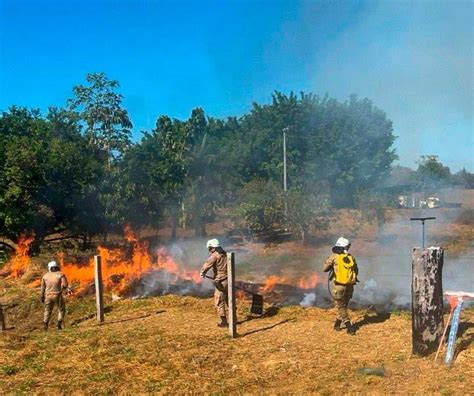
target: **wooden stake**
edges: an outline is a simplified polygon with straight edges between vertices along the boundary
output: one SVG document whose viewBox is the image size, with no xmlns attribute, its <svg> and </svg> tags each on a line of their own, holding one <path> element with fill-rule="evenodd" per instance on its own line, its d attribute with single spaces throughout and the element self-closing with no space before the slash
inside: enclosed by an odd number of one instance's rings
<svg viewBox="0 0 474 396">
<path fill-rule="evenodd" d="M 0 331 L 4 331 L 6 330 L 5 319 L 3 311 L 3 307 L 0 303 Z"/>
<path fill-rule="evenodd" d="M 439 354 L 441 350 L 449 324 L 450 323 L 453 312 L 453 309 L 451 309 L 449 314 L 447 322 L 444 328 L 444 329 L 439 345 L 435 356 L 435 360 L 434 360 L 436 363 Z"/>
<path fill-rule="evenodd" d="M 97 321 L 100 324 L 104 322 L 104 318 L 103 295 L 103 284 L 102 277 L 101 260 L 101 256 L 94 256 L 95 266 L 95 283 L 96 299 Z"/>
<path fill-rule="evenodd" d="M 426 249 L 414 248 L 412 254 L 412 353 L 422 356 L 426 356 L 436 351 L 443 334 L 443 306 L 442 271 L 444 256 L 444 249 L 440 248 L 431 247 Z"/>
<path fill-rule="evenodd" d="M 235 253 L 227 253 L 228 292 L 229 325 L 229 333 L 232 339 L 237 337 L 237 332 L 236 328 L 237 322 L 236 308 L 235 285 Z"/>
</svg>

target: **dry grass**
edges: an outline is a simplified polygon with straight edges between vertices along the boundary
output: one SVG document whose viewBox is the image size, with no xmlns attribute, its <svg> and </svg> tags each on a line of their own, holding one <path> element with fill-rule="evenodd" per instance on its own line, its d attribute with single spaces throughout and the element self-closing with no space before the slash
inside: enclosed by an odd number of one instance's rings
<svg viewBox="0 0 474 396">
<path fill-rule="evenodd" d="M 264 318 L 246 320 L 246 305 L 239 308 L 239 319 L 243 321 L 238 327 L 240 337 L 234 340 L 228 338 L 226 330 L 218 329 L 211 299 L 172 296 L 108 303 L 111 310 L 106 316 L 106 324 L 99 327 L 92 318 L 71 327 L 71 323 L 94 311 L 94 301 L 90 299 L 71 299 L 68 303 L 68 327 L 62 332 L 41 330 L 41 307 L 38 301 L 38 292 L 27 288 L 16 282 L 0 280 L 0 294 L 3 302 L 19 304 L 8 310 L 7 322 L 17 328 L 0 335 L 0 393 L 57 394 L 142 394 L 146 393 L 281 394 L 335 394 L 344 393 L 385 394 L 389 393 L 418 394 L 470 394 L 474 385 L 474 350 L 472 346 L 474 314 L 472 310 L 464 312 L 456 362 L 451 369 L 433 362 L 433 357 L 419 358 L 411 356 L 411 323 L 407 312 L 393 313 L 389 319 L 362 311 L 352 312 L 353 318 L 363 324 L 355 337 L 332 331 L 334 312 L 315 308 L 287 307 L 273 310 Z M 358 367 L 385 367 L 386 377 L 366 376 L 357 373 Z"/>
</svg>

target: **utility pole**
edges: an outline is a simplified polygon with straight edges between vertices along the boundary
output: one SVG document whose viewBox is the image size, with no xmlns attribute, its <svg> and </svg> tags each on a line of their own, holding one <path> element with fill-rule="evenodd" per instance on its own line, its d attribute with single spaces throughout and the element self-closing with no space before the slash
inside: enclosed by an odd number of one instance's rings
<svg viewBox="0 0 474 396">
<path fill-rule="evenodd" d="M 231 338 L 237 338 L 237 319 L 236 308 L 235 285 L 235 253 L 227 253 L 227 269 L 228 279 L 227 277 L 228 285 L 228 296 L 226 296 L 228 300 L 229 324 L 229 334 Z"/>
<path fill-rule="evenodd" d="M 284 207 L 285 221 L 286 223 L 287 215 L 287 199 L 286 195 L 287 189 L 287 171 L 286 150 L 286 132 L 288 132 L 290 127 L 286 127 L 282 129 L 283 135 L 283 173 L 284 171 L 283 178 L 284 198 Z"/>
<path fill-rule="evenodd" d="M 283 166 L 284 170 L 283 181 L 284 191 L 286 194 L 287 188 L 287 170 L 286 151 L 286 132 L 290 131 L 289 130 L 289 127 L 285 127 L 282 131 L 283 131 Z"/>
</svg>

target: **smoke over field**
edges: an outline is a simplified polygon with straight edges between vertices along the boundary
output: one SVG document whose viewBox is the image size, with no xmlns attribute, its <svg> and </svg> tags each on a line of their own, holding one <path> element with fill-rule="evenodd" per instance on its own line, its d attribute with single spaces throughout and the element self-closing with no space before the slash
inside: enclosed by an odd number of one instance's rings
<svg viewBox="0 0 474 396">
<path fill-rule="evenodd" d="M 436 217 L 435 221 L 427 224 L 427 244 L 446 247 L 443 274 L 443 290 L 459 290 L 470 291 L 474 282 L 473 262 L 470 247 L 451 243 L 455 236 L 457 241 L 461 232 L 473 232 L 470 224 L 459 224 L 463 209 L 437 209 L 427 211 L 393 210 L 388 214 L 388 221 L 380 227 L 376 235 L 364 235 L 363 229 L 358 231 L 360 236 L 349 234 L 355 231 L 342 219 L 336 226 L 339 232 L 346 226 L 352 243 L 351 252 L 356 257 L 360 271 L 359 276 L 360 282 L 356 286 L 353 301 L 354 306 L 373 306 L 379 309 L 408 308 L 411 300 L 411 256 L 412 248 L 421 244 L 421 225 L 408 220 L 412 216 L 430 215 Z M 105 288 L 116 297 L 134 298 L 170 294 L 210 296 L 214 290 L 212 282 L 199 276 L 200 267 L 207 257 L 204 239 L 189 239 L 166 245 L 150 243 L 139 239 L 130 228 L 126 226 L 125 233 L 126 243 L 120 247 L 98 247 L 98 254 L 102 256 Z M 238 285 L 252 292 L 263 294 L 267 303 L 279 305 L 294 305 L 328 307 L 332 305 L 328 289 L 327 274 L 322 272 L 322 264 L 331 251 L 333 236 L 329 236 L 327 242 L 318 246 L 304 246 L 293 241 L 277 244 L 251 243 L 234 244 L 224 239 L 220 240 L 226 249 L 235 253 Z M 61 253 L 56 256 L 77 295 L 93 293 L 94 263 L 92 258 L 86 262 L 81 262 Z M 31 261 L 27 251 L 32 239 L 25 238 L 20 244 L 16 255 L 4 272 L 13 277 L 21 277 L 30 271 Z M 33 287 L 39 286 L 37 278 L 29 284 Z M 245 293 L 240 293 L 239 298 L 245 298 Z"/>
</svg>

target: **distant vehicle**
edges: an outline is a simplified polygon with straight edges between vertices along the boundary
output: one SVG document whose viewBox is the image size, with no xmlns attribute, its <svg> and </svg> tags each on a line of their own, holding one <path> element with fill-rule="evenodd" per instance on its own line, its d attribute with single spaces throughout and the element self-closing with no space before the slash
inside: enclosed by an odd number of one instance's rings
<svg viewBox="0 0 474 396">
<path fill-rule="evenodd" d="M 425 201 L 421 193 L 414 193 L 411 195 L 400 195 L 398 198 L 398 205 L 400 208 L 421 209 L 425 208 L 432 209 L 443 207 L 446 208 L 458 208 L 463 205 L 460 203 L 455 203 L 443 202 L 439 197 L 435 196 L 430 196 Z"/>
<path fill-rule="evenodd" d="M 432 196 L 433 197 L 428 197 L 428 198 L 425 203 L 426 207 L 431 209 L 441 207 L 441 203 L 440 198 Z"/>
</svg>

